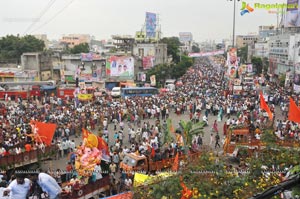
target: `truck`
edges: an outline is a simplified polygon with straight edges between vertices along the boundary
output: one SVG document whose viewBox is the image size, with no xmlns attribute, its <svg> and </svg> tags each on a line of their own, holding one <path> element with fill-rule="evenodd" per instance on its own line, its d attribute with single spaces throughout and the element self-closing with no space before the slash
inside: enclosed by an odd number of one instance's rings
<svg viewBox="0 0 300 199">
<path fill-rule="evenodd" d="M 124 172 L 129 173 L 140 172 L 140 171 L 148 173 L 170 169 L 174 163 L 175 159 L 175 157 L 164 159 L 157 161 L 153 161 L 152 158 L 147 155 L 138 155 L 134 153 L 127 153 L 124 158 L 122 162 L 120 164 L 120 168 L 122 168 Z M 192 153 L 188 155 L 179 155 L 179 161 L 185 160 L 184 161 L 197 159 L 201 154 L 201 152 L 196 152 L 198 153 Z"/>
<path fill-rule="evenodd" d="M 26 166 L 28 165 L 37 163 L 42 160 L 50 159 L 56 157 L 56 155 L 58 151 L 58 149 L 56 145 L 49 145 L 51 146 L 46 146 L 43 150 L 39 149 L 28 151 L 22 152 L 18 154 L 13 154 L 2 156 L 0 159 L 0 169 L 3 170 L 8 170 Z"/>
<path fill-rule="evenodd" d="M 110 182 L 109 175 L 106 175 L 101 179 L 94 181 L 96 182 L 89 183 L 85 185 L 80 186 L 77 188 L 73 188 L 72 192 L 70 193 L 63 193 L 61 197 L 61 199 L 86 199 L 104 197 L 110 195 Z"/>
</svg>

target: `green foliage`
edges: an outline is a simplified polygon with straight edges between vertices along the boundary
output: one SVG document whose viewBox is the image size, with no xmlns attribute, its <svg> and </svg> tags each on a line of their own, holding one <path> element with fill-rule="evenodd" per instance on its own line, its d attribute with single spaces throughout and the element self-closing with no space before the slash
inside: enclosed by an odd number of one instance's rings
<svg viewBox="0 0 300 199">
<path fill-rule="evenodd" d="M 89 52 L 89 45 L 87 43 L 84 43 L 76 45 L 74 47 L 70 49 L 70 51 L 72 54 L 87 53 Z"/>
<path fill-rule="evenodd" d="M 261 74 L 262 72 L 262 64 L 263 66 L 262 59 L 259 57 L 252 57 L 251 62 L 256 69 L 257 73 L 257 74 Z"/>
<path fill-rule="evenodd" d="M 279 85 L 282 87 L 286 86 L 285 85 L 285 81 L 286 75 L 285 74 L 281 74 L 279 77 Z"/>
<path fill-rule="evenodd" d="M 179 48 L 181 44 L 178 37 L 166 37 L 162 39 L 161 38 L 160 42 L 163 43 L 167 44 L 167 55 L 172 57 L 172 61 L 175 63 L 178 63 L 180 61 Z"/>
<path fill-rule="evenodd" d="M 193 53 L 197 53 L 200 52 L 200 48 L 198 46 L 194 45 L 192 45 L 192 51 Z"/>
<path fill-rule="evenodd" d="M 29 35 L 22 37 L 10 35 L 7 36 L 0 39 L 0 60 L 2 60 L 6 62 L 15 62 L 19 63 L 20 61 L 21 55 L 26 52 L 39 52 L 44 50 L 45 45 L 43 41 L 35 38 L 34 36 Z"/>
<path fill-rule="evenodd" d="M 238 49 L 237 54 L 238 58 L 239 56 L 241 60 L 241 63 L 245 63 L 247 61 L 248 49 L 248 45 L 247 45 L 243 47 Z"/>
</svg>

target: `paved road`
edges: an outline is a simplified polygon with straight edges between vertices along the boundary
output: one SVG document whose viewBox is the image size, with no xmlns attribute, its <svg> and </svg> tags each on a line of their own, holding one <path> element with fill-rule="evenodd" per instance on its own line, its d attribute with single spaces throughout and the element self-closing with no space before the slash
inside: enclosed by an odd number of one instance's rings
<svg viewBox="0 0 300 199">
<path fill-rule="evenodd" d="M 52 160 L 43 162 L 42 165 L 42 169 L 46 170 L 50 168 L 51 170 L 55 170 L 59 168 L 59 169 L 64 170 L 68 161 L 67 158 L 62 158 L 58 160 Z M 204 145 L 209 145 L 210 143 L 210 134 L 212 133 L 211 129 L 215 120 L 217 120 L 217 116 L 210 114 L 208 118 L 209 118 L 209 126 L 204 127 L 204 131 L 203 142 Z M 182 115 L 178 115 L 173 112 L 175 111 L 171 111 L 170 113 L 170 117 L 172 120 L 173 124 L 175 128 L 178 127 L 178 124 L 180 120 L 184 120 L 185 121 L 189 120 L 189 116 L 188 112 Z M 223 126 L 227 119 L 226 117 L 223 117 L 223 121 L 219 122 L 218 123 L 218 127 L 221 140 L 223 139 Z M 114 132 L 113 128 L 113 124 L 109 124 L 108 127 L 110 141 L 109 139 L 109 145 L 113 145 L 113 136 Z M 128 141 L 128 135 L 127 133 L 128 125 L 126 122 L 124 126 L 124 131 L 125 137 L 123 141 L 125 145 L 129 146 Z M 283 119 L 283 117 L 281 114 L 279 107 L 277 106 L 275 111 L 276 113 L 276 118 Z M 75 139 L 76 145 L 80 145 L 78 144 L 83 140 L 80 138 L 76 138 L 73 136 L 71 136 L 71 139 Z M 214 142 L 211 147 L 213 150 L 219 153 L 222 151 L 222 146 L 216 150 L 214 148 Z M 149 121 L 151 126 L 155 124 L 155 119 L 147 119 L 142 121 Z M 201 114 L 201 118 L 203 117 L 204 111 L 202 111 Z M 235 116 L 231 116 L 231 118 L 236 118 Z M 93 132 L 96 133 L 96 131 Z"/>
</svg>

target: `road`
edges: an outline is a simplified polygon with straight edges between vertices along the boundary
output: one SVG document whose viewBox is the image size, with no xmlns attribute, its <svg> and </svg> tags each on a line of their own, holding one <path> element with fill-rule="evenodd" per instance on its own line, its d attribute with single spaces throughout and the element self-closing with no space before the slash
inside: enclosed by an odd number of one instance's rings
<svg viewBox="0 0 300 199">
<path fill-rule="evenodd" d="M 46 161 L 42 163 L 41 167 L 44 171 L 49 169 L 54 170 L 58 169 L 65 170 L 68 161 L 67 158 L 62 158 L 58 160 L 52 160 Z M 210 114 L 208 118 L 209 118 L 209 126 L 204 127 L 204 131 L 203 142 L 204 145 L 209 145 L 210 143 L 210 134 L 212 133 L 211 129 L 215 120 L 217 120 L 217 116 Z M 170 117 L 172 120 L 173 124 L 175 128 L 178 127 L 180 120 L 188 121 L 189 120 L 189 116 L 188 112 L 182 115 L 178 115 L 173 112 L 175 111 L 171 111 L 170 113 Z M 113 136 L 114 132 L 113 128 L 113 124 L 109 124 L 108 126 L 109 136 L 109 146 L 113 144 Z M 218 127 L 221 140 L 223 139 L 223 128 L 224 122 L 226 122 L 227 117 L 223 117 L 223 121 L 219 122 L 218 123 Z M 129 146 L 128 139 L 127 128 L 128 130 L 128 125 L 126 122 L 124 126 L 124 131 L 125 137 L 123 141 L 124 145 Z M 277 105 L 275 110 L 277 118 L 282 120 L 283 118 L 281 114 L 280 109 Z M 69 138 L 75 140 L 76 146 L 79 145 L 82 140 L 82 137 L 76 138 L 73 135 Z M 147 120 L 142 120 L 142 124 L 145 121 L 149 121 L 151 126 L 155 124 L 155 119 L 145 119 Z M 219 153 L 222 151 L 222 147 L 215 150 L 214 147 L 214 142 L 212 147 L 211 145 L 212 150 Z M 201 114 L 201 118 L 203 117 L 204 111 L 202 111 Z M 231 118 L 235 118 L 237 117 L 231 116 Z M 96 134 L 96 130 L 92 132 Z M 97 126 L 96 129 L 98 129 Z"/>
</svg>

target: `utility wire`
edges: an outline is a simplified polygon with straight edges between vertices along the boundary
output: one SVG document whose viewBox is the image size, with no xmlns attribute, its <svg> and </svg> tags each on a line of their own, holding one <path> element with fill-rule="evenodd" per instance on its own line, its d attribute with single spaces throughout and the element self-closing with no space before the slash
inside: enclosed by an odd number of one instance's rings
<svg viewBox="0 0 300 199">
<path fill-rule="evenodd" d="M 24 35 L 40 20 L 43 16 L 51 7 L 55 2 L 57 0 L 50 0 L 49 2 L 43 10 L 39 13 L 38 17 L 34 20 L 33 21 L 28 28 L 27 28 L 23 34 Z"/>
<path fill-rule="evenodd" d="M 69 3 L 60 10 L 51 18 L 47 21 L 45 22 L 37 28 L 30 32 L 31 33 L 32 33 L 40 29 L 46 25 L 53 20 L 66 9 L 75 1 L 73 0 L 71 0 Z"/>
</svg>

